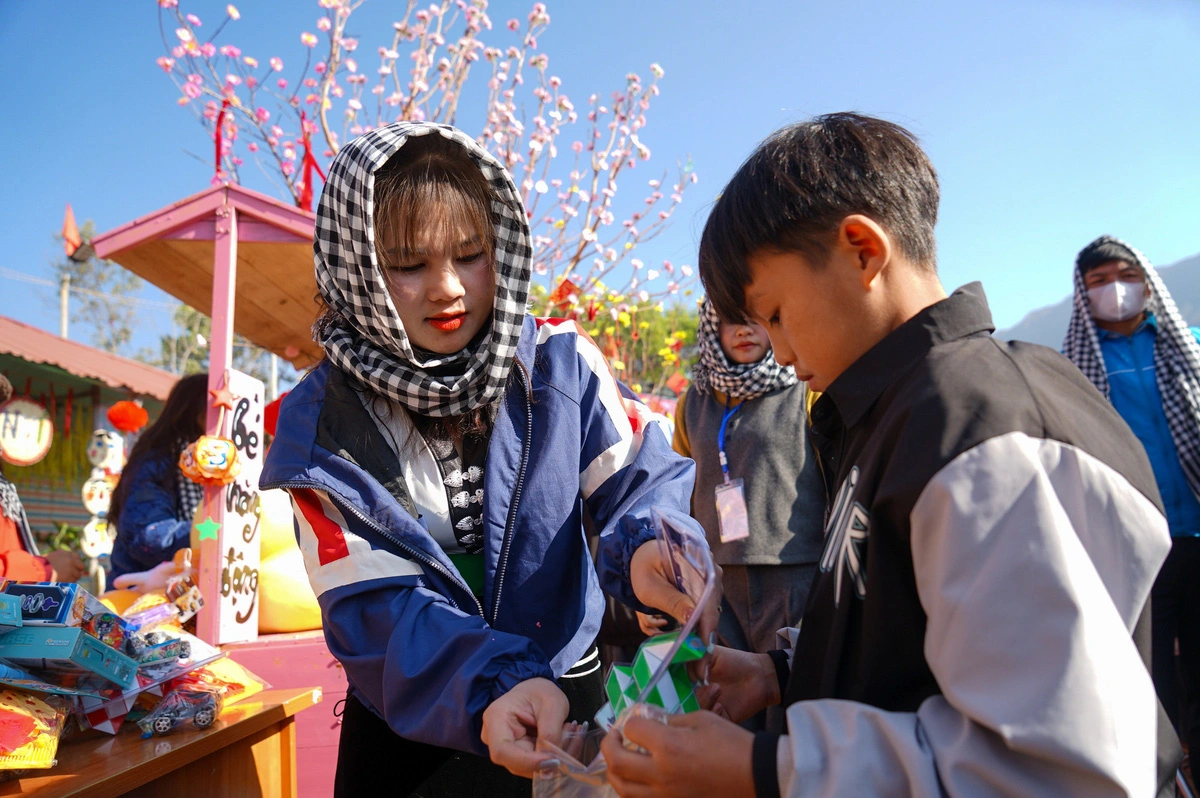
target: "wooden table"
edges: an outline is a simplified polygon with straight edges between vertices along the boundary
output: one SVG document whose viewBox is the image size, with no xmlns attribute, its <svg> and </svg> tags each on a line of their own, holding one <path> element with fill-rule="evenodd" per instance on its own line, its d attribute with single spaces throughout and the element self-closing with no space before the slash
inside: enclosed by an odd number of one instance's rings
<svg viewBox="0 0 1200 798">
<path fill-rule="evenodd" d="M 74 796 L 105 798 L 112 796 L 168 796 L 174 798 L 251 795 L 296 797 L 296 755 L 294 715 L 322 700 L 320 688 L 267 690 L 226 708 L 216 723 L 205 731 L 186 727 L 170 734 L 142 740 L 136 725 L 123 727 L 119 734 L 78 740 L 60 746 L 56 768 L 0 785 L 0 796 L 18 795 L 43 797 Z"/>
</svg>

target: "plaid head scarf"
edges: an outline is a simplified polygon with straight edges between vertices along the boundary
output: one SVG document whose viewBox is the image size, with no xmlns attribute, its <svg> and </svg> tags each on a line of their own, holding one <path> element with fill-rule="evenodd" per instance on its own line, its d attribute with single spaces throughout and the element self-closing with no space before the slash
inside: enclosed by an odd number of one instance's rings
<svg viewBox="0 0 1200 798">
<path fill-rule="evenodd" d="M 756 363 L 742 364 L 731 362 L 724 353 L 720 341 L 720 319 L 709 300 L 705 299 L 701 306 L 698 333 L 699 361 L 693 368 L 693 382 L 696 388 L 704 392 L 710 392 L 714 389 L 728 396 L 744 400 L 751 400 L 773 391 L 795 385 L 798 380 L 792 368 L 779 365 L 770 351 Z"/>
<path fill-rule="evenodd" d="M 531 240 L 525 213 L 513 180 L 501 164 L 470 137 L 452 127 L 428 123 L 397 122 L 369 132 L 348 143 L 334 159 L 319 204 L 315 227 L 314 255 L 317 286 L 325 302 L 346 320 L 346 325 L 328 330 L 319 341 L 333 364 L 374 391 L 423 416 L 454 417 L 491 403 L 502 396 L 522 329 L 531 275 Z M 414 350 L 396 311 L 375 251 L 373 224 L 374 173 L 408 141 L 410 137 L 437 134 L 461 145 L 487 180 L 493 193 L 492 214 L 495 224 L 495 250 L 496 290 L 490 327 L 467 348 L 451 355 L 424 355 Z"/>
<path fill-rule="evenodd" d="M 1123 247 L 1143 270 L 1151 292 L 1145 309 L 1156 314 L 1157 328 L 1154 353 L 1155 371 L 1166 417 L 1185 475 L 1194 493 L 1200 496 L 1200 346 L 1188 326 L 1181 317 L 1171 296 L 1158 274 L 1142 253 L 1114 237 L 1102 236 L 1083 249 L 1077 259 L 1074 278 L 1073 312 L 1063 346 L 1063 354 L 1074 363 L 1105 397 L 1109 398 L 1109 382 L 1096 328 L 1090 309 L 1080 263 L 1098 246 L 1115 244 Z"/>
</svg>

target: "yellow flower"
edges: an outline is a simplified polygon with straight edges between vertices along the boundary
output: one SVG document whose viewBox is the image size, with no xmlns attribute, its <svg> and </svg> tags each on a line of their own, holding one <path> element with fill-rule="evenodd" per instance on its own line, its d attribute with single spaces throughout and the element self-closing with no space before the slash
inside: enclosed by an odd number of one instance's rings
<svg viewBox="0 0 1200 798">
<path fill-rule="evenodd" d="M 618 323 L 625 327 L 629 327 L 632 320 L 630 314 L 626 312 L 620 312 L 618 315 Z"/>
</svg>

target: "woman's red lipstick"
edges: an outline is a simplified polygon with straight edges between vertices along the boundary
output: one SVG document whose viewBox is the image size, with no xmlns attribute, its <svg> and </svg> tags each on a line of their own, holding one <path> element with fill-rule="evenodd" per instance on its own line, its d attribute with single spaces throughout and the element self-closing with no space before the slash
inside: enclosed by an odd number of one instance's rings
<svg viewBox="0 0 1200 798">
<path fill-rule="evenodd" d="M 446 332 L 450 332 L 455 331 L 461 327 L 465 320 L 466 312 L 457 314 L 435 316 L 428 319 L 429 323 L 437 329 Z"/>
</svg>

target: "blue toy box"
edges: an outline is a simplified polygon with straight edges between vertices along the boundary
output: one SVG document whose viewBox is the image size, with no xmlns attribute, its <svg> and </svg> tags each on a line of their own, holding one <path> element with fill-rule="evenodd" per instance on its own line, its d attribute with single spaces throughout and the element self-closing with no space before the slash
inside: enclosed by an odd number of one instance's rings
<svg viewBox="0 0 1200 798">
<path fill-rule="evenodd" d="M 21 606 L 21 601 L 19 597 L 5 593 L 0 593 L 0 633 L 23 626 Z"/>
<path fill-rule="evenodd" d="M 33 669 L 41 673 L 50 672 L 54 674 L 54 682 L 63 686 L 83 688 L 97 683 L 97 677 L 127 688 L 136 686 L 137 663 L 91 636 L 79 627 L 26 626 L 0 635 L 0 658 L 17 667 Z"/>
</svg>

